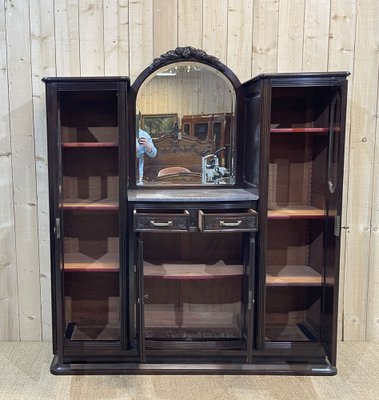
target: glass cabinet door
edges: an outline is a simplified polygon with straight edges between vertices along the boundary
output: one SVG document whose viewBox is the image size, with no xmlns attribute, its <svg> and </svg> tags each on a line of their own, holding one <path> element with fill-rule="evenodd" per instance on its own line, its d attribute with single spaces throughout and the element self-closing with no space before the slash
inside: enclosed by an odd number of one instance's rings
<svg viewBox="0 0 379 400">
<path fill-rule="evenodd" d="M 168 210 L 155 212 L 137 210 L 135 214 L 135 228 L 138 232 L 137 281 L 137 323 L 139 331 L 140 355 L 145 349 L 166 349 L 165 345 L 181 347 L 184 343 L 195 351 L 235 350 L 242 356 L 251 357 L 253 320 L 252 315 L 254 256 L 254 234 L 247 233 L 255 229 L 255 212 L 221 215 L 216 211 L 199 212 L 199 229 L 187 230 L 183 224 L 188 212 L 174 214 Z M 216 219 L 206 227 L 200 221 L 203 216 Z M 240 221 L 235 222 L 236 216 L 243 215 Z M 252 218 L 247 222 L 250 226 L 245 225 L 246 218 Z M 215 229 L 218 233 L 210 232 Z"/>
<path fill-rule="evenodd" d="M 218 235 L 194 233 L 165 234 L 143 233 L 144 254 L 143 261 L 145 338 L 160 340 L 193 340 L 242 339 L 244 331 L 243 301 L 245 268 L 243 255 L 242 234 L 226 234 Z"/>
<path fill-rule="evenodd" d="M 328 163 L 329 143 L 334 134 L 330 132 L 330 117 L 335 112 L 330 106 L 336 90 L 328 85 L 318 87 L 274 87 L 272 91 L 271 124 L 269 143 L 268 218 L 267 228 L 265 333 L 265 342 L 321 342 L 325 277 L 325 245 L 326 241 L 325 230 L 327 219 L 327 202 L 328 180 L 333 179 L 334 175 L 332 166 L 328 172 Z"/>
<path fill-rule="evenodd" d="M 103 340 L 120 340 L 119 238 L 119 154 L 118 145 L 119 139 L 117 90 L 70 90 L 58 92 L 59 112 L 58 118 L 60 138 L 61 176 L 61 229 L 63 252 L 64 318 L 65 339 L 73 341 L 92 340 Z"/>
</svg>

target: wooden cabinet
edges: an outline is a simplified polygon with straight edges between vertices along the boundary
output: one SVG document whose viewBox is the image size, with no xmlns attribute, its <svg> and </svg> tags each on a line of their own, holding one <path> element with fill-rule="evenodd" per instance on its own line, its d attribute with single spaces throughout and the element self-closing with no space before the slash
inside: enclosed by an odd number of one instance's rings
<svg viewBox="0 0 379 400">
<path fill-rule="evenodd" d="M 264 75 L 243 85 L 247 94 L 246 108 L 261 114 L 259 182 L 260 194 L 260 252 L 258 276 L 262 282 L 257 297 L 260 310 L 259 327 L 256 333 L 256 346 L 263 351 L 279 354 L 285 345 L 288 353 L 295 357 L 305 354 L 324 354 L 332 365 L 336 365 L 336 344 L 339 256 L 339 244 L 343 170 L 344 128 L 347 83 L 345 74 L 308 74 Z M 249 127 L 257 130 L 257 123 L 252 122 Z"/>
<path fill-rule="evenodd" d="M 222 114 L 204 115 L 184 115 L 182 119 L 182 134 L 197 138 L 198 139 L 204 141 L 213 141 L 216 150 L 222 148 L 225 144 L 230 142 L 230 133 L 232 121 L 232 115 L 227 113 Z"/>
<path fill-rule="evenodd" d="M 170 53 L 142 73 L 130 88 L 128 78 L 45 78 L 46 87 L 49 154 L 51 247 L 53 310 L 53 373 L 214 373 L 246 373 L 330 375 L 336 372 L 336 343 L 340 226 L 347 77 L 347 73 L 261 75 L 241 85 L 233 73 L 220 63 L 191 48 L 187 74 L 207 66 L 207 80 L 214 69 L 224 74 L 226 83 L 235 91 L 233 113 L 213 113 L 212 118 L 183 117 L 183 133 L 196 139 L 167 138 L 158 151 L 167 158 L 144 159 L 148 186 L 136 184 L 138 173 L 136 121 L 136 96 L 146 78 L 173 62 L 188 61 L 179 48 L 176 58 Z M 175 159 L 175 170 L 180 179 L 175 181 L 155 179 L 155 166 L 167 159 Z M 204 150 L 204 140 L 214 154 L 209 158 Z M 216 179 L 204 180 L 205 173 L 219 174 Z M 190 173 L 200 176 L 197 180 L 182 179 Z M 224 146 L 228 149 L 217 158 L 217 148 Z"/>
</svg>

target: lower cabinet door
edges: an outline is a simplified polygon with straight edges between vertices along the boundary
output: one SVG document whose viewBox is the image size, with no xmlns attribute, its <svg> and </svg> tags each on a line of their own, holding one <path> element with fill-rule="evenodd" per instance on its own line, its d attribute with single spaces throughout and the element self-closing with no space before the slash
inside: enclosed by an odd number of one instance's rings
<svg viewBox="0 0 379 400">
<path fill-rule="evenodd" d="M 138 336 L 141 360 L 145 360 L 148 355 L 158 351 L 177 351 L 178 355 L 229 355 L 243 357 L 244 361 L 251 360 L 253 319 L 253 290 L 254 234 L 241 232 L 225 233 L 205 233 L 197 232 L 142 232 L 138 233 L 137 278 L 138 282 L 137 311 L 140 315 L 137 320 Z"/>
</svg>

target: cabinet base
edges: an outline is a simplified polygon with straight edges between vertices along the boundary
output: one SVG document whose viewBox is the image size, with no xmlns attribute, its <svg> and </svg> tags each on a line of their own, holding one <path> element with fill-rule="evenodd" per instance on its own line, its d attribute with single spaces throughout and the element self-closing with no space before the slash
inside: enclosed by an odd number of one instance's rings
<svg viewBox="0 0 379 400">
<path fill-rule="evenodd" d="M 126 374 L 151 375 L 155 374 L 166 375 L 191 375 L 202 374 L 215 375 L 219 374 L 244 375 L 299 375 L 330 376 L 334 375 L 338 372 L 335 367 L 325 364 L 289 363 L 267 364 L 269 363 L 245 364 L 175 364 L 143 363 L 123 363 L 119 362 L 109 363 L 60 363 L 55 355 L 51 365 L 51 373 L 57 375 L 121 375 Z"/>
</svg>

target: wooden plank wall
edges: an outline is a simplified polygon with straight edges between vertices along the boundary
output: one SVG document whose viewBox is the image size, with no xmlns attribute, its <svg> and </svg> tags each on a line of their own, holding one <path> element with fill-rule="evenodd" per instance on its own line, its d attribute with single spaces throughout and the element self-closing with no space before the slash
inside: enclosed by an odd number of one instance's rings
<svg viewBox="0 0 379 400">
<path fill-rule="evenodd" d="M 284 72 L 349 70 L 352 74 L 349 87 L 342 248 L 339 335 L 344 340 L 379 340 L 379 125 L 378 121 L 379 1 L 372 0 L 159 0 L 0 0 L 0 65 L 1 109 L 0 128 L 0 340 L 48 340 L 50 336 L 50 303 L 46 140 L 43 76 L 129 75 L 132 81 L 156 56 L 179 45 L 190 45 L 203 49 L 231 67 L 242 82 L 261 72 Z"/>
</svg>

